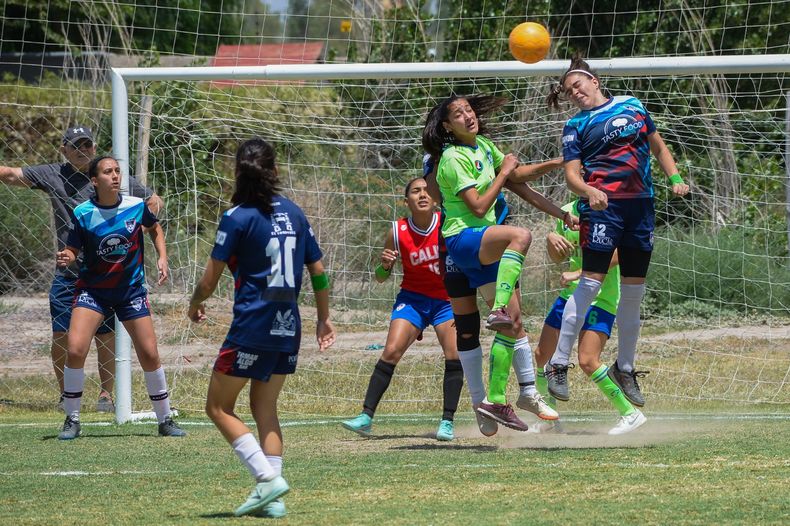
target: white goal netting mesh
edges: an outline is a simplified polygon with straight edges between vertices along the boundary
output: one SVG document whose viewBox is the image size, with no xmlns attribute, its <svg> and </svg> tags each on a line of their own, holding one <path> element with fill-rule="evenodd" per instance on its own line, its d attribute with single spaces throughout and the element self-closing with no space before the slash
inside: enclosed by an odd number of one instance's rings
<svg viewBox="0 0 790 526">
<path fill-rule="evenodd" d="M 202 409 L 210 368 L 229 323 L 233 286 L 227 274 L 209 305 L 210 322 L 195 328 L 184 317 L 187 300 L 209 254 L 220 214 L 229 207 L 235 146 L 256 134 L 275 143 L 284 191 L 304 209 L 317 232 L 332 281 L 333 317 L 341 334 L 334 350 L 319 356 L 313 343 L 310 286 L 304 295 L 304 345 L 297 374 L 287 382 L 282 409 L 301 414 L 356 412 L 383 342 L 399 276 L 380 286 L 371 277 L 390 221 L 403 214 L 402 186 L 421 171 L 420 133 L 427 110 L 449 93 L 495 93 L 511 100 L 493 119 L 495 143 L 529 163 L 560 155 L 559 135 L 570 112 L 550 112 L 543 101 L 553 78 L 534 78 L 421 79 L 271 83 L 152 82 L 130 84 L 130 165 L 166 202 L 161 218 L 166 231 L 173 277 L 168 285 L 150 289 L 160 346 L 175 405 L 188 412 Z M 637 366 L 652 372 L 642 383 L 650 404 L 672 409 L 748 404 L 752 407 L 787 407 L 790 366 L 790 287 L 785 161 L 787 74 L 603 77 L 612 94 L 633 94 L 645 103 L 693 191 L 688 200 L 671 200 L 657 166 L 657 230 Z M 593 57 L 787 53 L 788 2 L 745 2 L 736 6 L 702 9 L 679 2 L 664 2 L 661 8 L 581 12 L 572 4 L 489 2 L 484 10 L 465 2 L 414 3 L 342 2 L 307 2 L 305 11 L 277 17 L 270 6 L 257 14 L 242 2 L 236 12 L 205 7 L 182 10 L 180 14 L 223 15 L 212 33 L 211 51 L 200 50 L 189 29 L 169 31 L 174 45 L 138 60 L 139 33 L 157 40 L 156 22 L 120 11 L 115 14 L 123 24 L 83 36 L 84 76 L 75 79 L 57 70 L 31 81 L 9 74 L 2 80 L 1 165 L 18 166 L 57 161 L 60 136 L 68 122 L 93 125 L 101 153 L 111 150 L 110 95 L 104 68 L 115 55 L 89 55 L 86 51 L 123 52 L 141 64 L 208 64 L 218 44 L 276 45 L 284 40 L 323 44 L 323 62 L 449 61 L 507 59 L 507 30 L 530 16 L 547 23 L 554 38 L 552 58 L 564 58 L 577 49 Z M 50 206 L 43 193 L 0 185 L 0 319 L 0 398 L 10 403 L 50 408 L 58 396 L 49 358 L 50 329 L 46 294 L 52 277 L 53 247 Z M 554 221 L 510 195 L 515 223 L 531 228 L 536 236 L 521 279 L 525 320 L 533 345 L 558 288 L 562 267 L 548 263 L 543 242 Z M 404 357 L 381 407 L 383 411 L 439 411 L 441 398 L 442 354 L 431 332 Z M 602 407 L 591 384 L 577 370 L 571 376 L 575 408 Z M 553 172 L 533 185 L 560 204 L 570 199 L 561 174 Z M 138 367 L 134 369 L 135 409 L 148 407 Z M 230 35 L 221 24 L 235 16 L 242 21 Z M 29 11 L 8 23 L 38 21 Z M 617 347 L 614 338 L 605 352 L 610 361 Z M 86 372 L 95 378 L 95 367 L 89 362 Z M 77 56 L 73 45 L 59 46 Z M 339 25 L 351 21 L 350 33 Z M 66 42 L 78 38 L 66 31 Z"/>
</svg>

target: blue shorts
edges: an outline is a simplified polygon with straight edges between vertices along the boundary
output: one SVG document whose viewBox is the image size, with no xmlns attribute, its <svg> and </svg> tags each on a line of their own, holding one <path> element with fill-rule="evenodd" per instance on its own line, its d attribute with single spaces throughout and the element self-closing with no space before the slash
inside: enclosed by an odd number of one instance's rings
<svg viewBox="0 0 790 526">
<path fill-rule="evenodd" d="M 85 308 L 104 314 L 105 318 L 114 314 L 121 322 L 151 315 L 147 292 L 144 286 L 140 285 L 123 289 L 116 289 L 86 288 L 78 289 L 73 305 L 74 308 L 80 307 Z"/>
<path fill-rule="evenodd" d="M 436 326 L 440 324 L 453 319 L 453 315 L 451 305 L 449 301 L 431 298 L 418 293 L 413 292 L 402 289 L 397 296 L 392 311 L 391 320 L 400 319 L 404 319 L 414 325 L 418 330 L 422 331 L 429 325 Z"/>
<path fill-rule="evenodd" d="M 295 372 L 298 358 L 298 354 L 291 354 L 279 352 L 264 351 L 240 346 L 226 340 L 223 344 L 214 365 L 214 370 L 227 375 L 237 377 L 250 378 L 265 382 L 269 380 L 272 374 L 289 375 Z"/>
<path fill-rule="evenodd" d="M 469 280 L 470 287 L 477 288 L 496 281 L 499 263 L 497 262 L 486 265 L 481 264 L 479 258 L 479 252 L 483 235 L 488 227 L 480 227 L 466 228 L 458 234 L 445 239 L 448 254 L 452 264 L 463 272 Z"/>
<path fill-rule="evenodd" d="M 588 202 L 580 201 L 579 205 L 580 219 L 580 241 L 582 248 L 600 252 L 611 252 L 618 247 L 632 248 L 651 253 L 653 249 L 653 234 L 655 222 L 654 198 L 640 198 L 638 199 L 613 199 L 608 202 L 608 206 L 605 210 L 597 211 L 591 209 Z"/>
<path fill-rule="evenodd" d="M 64 276 L 56 275 L 53 280 L 49 294 L 49 302 L 53 333 L 67 332 L 69 328 L 72 309 L 76 294 L 76 279 L 72 279 Z M 105 317 L 104 321 L 97 331 L 98 334 L 106 334 L 114 331 L 114 317 L 110 315 Z"/>
<path fill-rule="evenodd" d="M 591 306 L 588 310 L 581 331 L 587 330 L 602 333 L 610 338 L 615 319 L 615 315 L 607 311 L 596 306 Z M 562 323 L 562 317 L 567 300 L 558 297 L 553 305 L 546 318 L 544 323 L 549 326 L 559 330 Z"/>
</svg>

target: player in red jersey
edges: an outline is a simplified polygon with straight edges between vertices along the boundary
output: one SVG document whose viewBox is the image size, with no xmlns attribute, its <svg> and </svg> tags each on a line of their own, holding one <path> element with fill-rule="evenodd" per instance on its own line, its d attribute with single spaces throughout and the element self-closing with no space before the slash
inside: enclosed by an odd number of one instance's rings
<svg viewBox="0 0 790 526">
<path fill-rule="evenodd" d="M 452 310 L 439 269 L 439 243 L 440 215 L 435 210 L 435 203 L 428 193 L 426 180 L 419 176 L 408 183 L 405 190 L 405 201 L 411 215 L 393 222 L 393 227 L 388 231 L 380 264 L 375 271 L 377 282 L 383 282 L 388 278 L 399 256 L 404 275 L 400 291 L 394 303 L 386 344 L 369 382 L 361 415 L 342 422 L 343 427 L 364 436 L 370 435 L 374 415 L 378 404 L 389 385 L 396 366 L 406 351 L 428 325 L 433 325 L 445 357 L 445 368 L 443 385 L 444 407 L 442 418 L 436 436 L 437 440 L 448 441 L 454 438 L 453 418 L 457 408 L 463 383 L 463 371 L 458 356 Z"/>
</svg>

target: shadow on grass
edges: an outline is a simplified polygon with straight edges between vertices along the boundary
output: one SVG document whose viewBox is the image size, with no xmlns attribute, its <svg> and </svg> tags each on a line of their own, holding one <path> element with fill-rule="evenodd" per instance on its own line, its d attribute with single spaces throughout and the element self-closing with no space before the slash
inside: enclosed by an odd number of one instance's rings
<svg viewBox="0 0 790 526">
<path fill-rule="evenodd" d="M 492 452 L 496 451 L 500 448 L 495 445 L 470 445 L 450 444 L 444 443 L 419 444 L 396 446 L 394 446 L 389 449 L 396 450 L 426 451 L 441 450 L 471 451 L 484 452 Z"/>
<path fill-rule="evenodd" d="M 143 437 L 157 437 L 153 434 L 143 433 L 126 433 L 124 434 L 107 434 L 95 435 L 87 434 L 89 435 L 81 434 L 77 439 L 67 440 L 62 441 L 67 442 L 78 440 L 89 439 L 114 438 Z M 46 441 L 50 440 L 57 439 L 58 435 L 54 434 L 55 435 L 46 435 L 41 438 L 42 441 Z"/>
<path fill-rule="evenodd" d="M 216 512 L 218 513 L 204 514 L 199 515 L 199 517 L 207 519 L 220 519 L 233 518 L 236 516 L 231 512 Z"/>
</svg>

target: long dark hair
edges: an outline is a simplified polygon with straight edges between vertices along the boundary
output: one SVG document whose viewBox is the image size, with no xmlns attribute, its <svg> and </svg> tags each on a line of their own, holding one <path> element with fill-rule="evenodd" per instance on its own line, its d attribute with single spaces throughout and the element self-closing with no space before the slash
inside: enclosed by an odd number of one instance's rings
<svg viewBox="0 0 790 526">
<path fill-rule="evenodd" d="M 560 78 L 557 84 L 552 84 L 550 93 L 547 95 L 546 100 L 547 105 L 551 108 L 559 109 L 560 107 L 561 98 L 564 93 L 564 83 L 568 74 L 572 71 L 577 70 L 585 71 L 600 82 L 600 79 L 597 74 L 584 59 L 582 54 L 577 52 L 572 56 L 570 65 Z"/>
<path fill-rule="evenodd" d="M 488 130 L 482 117 L 486 116 L 496 111 L 509 101 L 507 98 L 481 94 L 467 96 L 452 94 L 435 106 L 429 111 L 423 131 L 422 142 L 424 150 L 437 160 L 441 157 L 442 151 L 446 145 L 455 141 L 454 136 L 444 128 L 443 123 L 447 120 L 449 106 L 454 102 L 460 99 L 466 100 L 474 111 L 478 121 L 478 134 L 486 134 Z"/>
<path fill-rule="evenodd" d="M 276 155 L 272 146 L 262 138 L 256 137 L 243 142 L 239 147 L 236 154 L 236 166 L 235 170 L 236 184 L 231 200 L 234 205 L 249 204 L 255 206 L 265 213 L 271 213 L 273 209 L 272 204 L 272 197 L 280 192 L 280 183 L 275 169 L 276 165 Z"/>
</svg>

